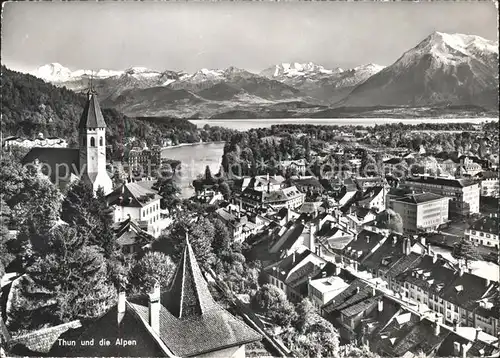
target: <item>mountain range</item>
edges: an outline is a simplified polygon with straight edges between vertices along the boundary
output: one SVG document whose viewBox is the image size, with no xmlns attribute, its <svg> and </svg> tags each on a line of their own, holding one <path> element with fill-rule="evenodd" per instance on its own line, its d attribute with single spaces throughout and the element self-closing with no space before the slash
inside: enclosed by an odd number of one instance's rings
<svg viewBox="0 0 500 358">
<path fill-rule="evenodd" d="M 156 71 L 141 67 L 134 67 L 123 71 L 109 70 L 90 71 L 86 70 L 72 71 L 57 63 L 42 66 L 32 74 L 53 84 L 79 92 L 88 89 L 90 77 L 104 107 L 112 107 L 130 116 L 164 116 L 190 118 L 209 118 L 250 117 L 254 118 L 343 116 L 348 113 L 371 117 L 370 113 L 383 113 L 384 117 L 393 112 L 402 115 L 421 116 L 446 114 L 471 116 L 498 113 L 498 43 L 478 36 L 435 32 L 404 53 L 392 64 L 386 67 L 374 64 L 363 65 L 350 69 L 328 68 L 312 63 L 283 63 L 272 66 L 257 74 L 234 67 L 223 69 L 203 69 L 191 74 L 180 71 Z"/>
</svg>

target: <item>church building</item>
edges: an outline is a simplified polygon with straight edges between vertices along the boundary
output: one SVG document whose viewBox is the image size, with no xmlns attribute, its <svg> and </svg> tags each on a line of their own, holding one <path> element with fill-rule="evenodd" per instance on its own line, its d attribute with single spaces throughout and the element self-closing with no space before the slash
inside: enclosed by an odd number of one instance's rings
<svg viewBox="0 0 500 358">
<path fill-rule="evenodd" d="M 79 145 L 79 149 L 69 148 L 57 148 L 37 147 L 30 150 L 23 160 L 23 164 L 28 165 L 33 165 L 44 174 L 48 176 L 53 183 L 62 189 L 75 180 L 82 179 L 93 187 L 94 193 L 101 186 L 105 194 L 109 194 L 112 190 L 112 181 L 106 169 L 106 125 L 97 98 L 96 94 L 91 88 L 88 92 L 88 98 L 79 122 L 79 136 L 78 141 Z"/>
</svg>

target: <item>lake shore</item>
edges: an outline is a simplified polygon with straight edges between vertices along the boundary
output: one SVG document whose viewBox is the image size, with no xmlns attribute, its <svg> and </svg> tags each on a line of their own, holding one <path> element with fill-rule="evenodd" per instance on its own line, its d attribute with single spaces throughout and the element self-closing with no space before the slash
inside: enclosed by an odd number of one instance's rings
<svg viewBox="0 0 500 358">
<path fill-rule="evenodd" d="M 226 142 L 224 141 L 211 141 L 207 142 L 203 142 L 187 143 L 181 143 L 177 145 L 172 146 L 164 147 L 161 148 L 161 151 L 178 148 L 189 146 L 194 146 L 207 144 L 223 144 Z"/>
</svg>

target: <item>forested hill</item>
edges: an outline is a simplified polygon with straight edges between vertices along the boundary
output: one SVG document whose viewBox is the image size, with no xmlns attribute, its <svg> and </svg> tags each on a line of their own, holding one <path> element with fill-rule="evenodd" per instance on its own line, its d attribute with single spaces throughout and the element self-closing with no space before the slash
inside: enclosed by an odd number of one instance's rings
<svg viewBox="0 0 500 358">
<path fill-rule="evenodd" d="M 1 111 L 3 137 L 14 135 L 31 138 L 41 133 L 47 136 L 55 136 L 67 139 L 72 146 L 76 144 L 78 122 L 86 100 L 85 95 L 75 93 L 65 88 L 58 88 L 33 76 L 13 71 L 1 66 L 2 90 L 2 106 Z M 159 117 L 151 118 L 130 118 L 113 109 L 103 109 L 103 115 L 108 126 L 107 135 L 108 142 L 116 149 L 132 138 L 147 142 L 148 145 L 161 144 L 162 139 L 169 138 L 175 143 L 193 142 L 215 140 L 223 140 L 230 134 L 219 128 L 211 128 L 210 130 L 198 131 L 195 125 L 184 119 Z"/>
</svg>

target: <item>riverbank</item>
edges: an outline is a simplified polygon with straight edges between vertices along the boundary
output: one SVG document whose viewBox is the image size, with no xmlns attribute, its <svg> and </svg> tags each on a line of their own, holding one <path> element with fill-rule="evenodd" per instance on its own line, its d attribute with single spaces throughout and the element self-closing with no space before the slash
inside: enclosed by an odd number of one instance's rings
<svg viewBox="0 0 500 358">
<path fill-rule="evenodd" d="M 170 149 L 181 148 L 179 147 L 194 146 L 207 144 L 225 144 L 225 141 L 211 141 L 207 142 L 203 142 L 187 143 L 181 143 L 177 145 L 165 147 L 162 147 L 161 150 L 162 151 Z"/>
</svg>

